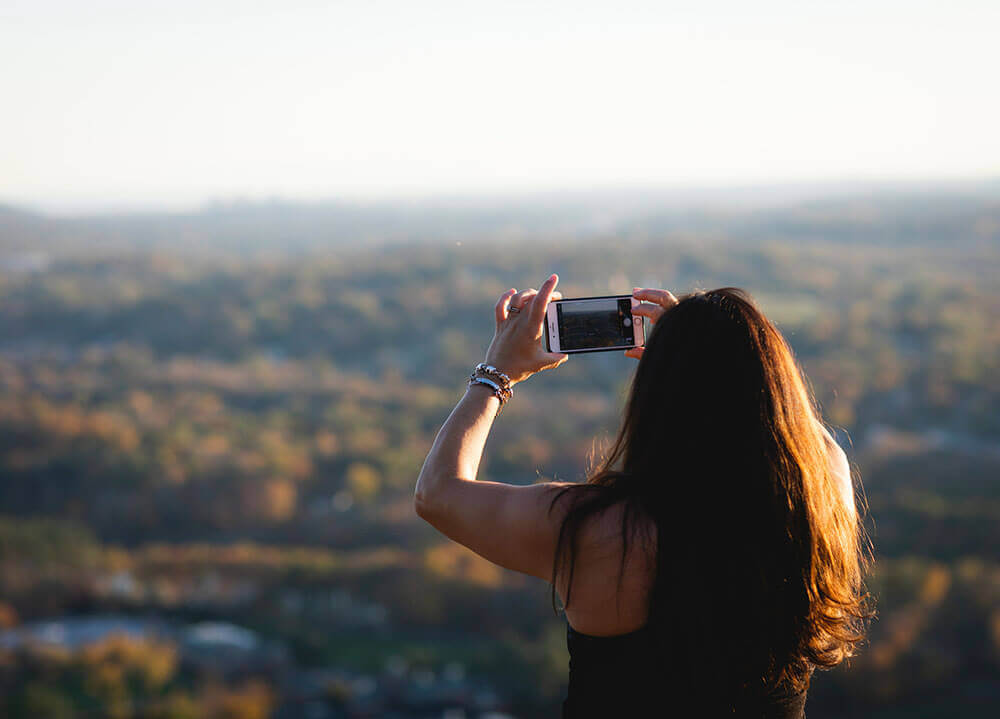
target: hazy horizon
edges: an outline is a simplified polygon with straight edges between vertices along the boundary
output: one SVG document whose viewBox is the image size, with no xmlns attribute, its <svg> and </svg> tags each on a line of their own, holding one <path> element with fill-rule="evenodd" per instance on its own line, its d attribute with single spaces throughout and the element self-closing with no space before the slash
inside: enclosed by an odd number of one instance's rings
<svg viewBox="0 0 1000 719">
<path fill-rule="evenodd" d="M 62 0 L 12 1 L 0 8 L 0 76 L 10 112 L 0 117 L 0 202 L 58 212 L 194 208 L 214 200 L 400 200 L 603 190 L 749 187 L 778 184 L 927 182 L 988 179 L 1000 172 L 1000 97 L 989 91 L 989 69 L 1000 65 L 1000 49 L 991 37 L 1000 20 L 1000 5 L 970 0 L 947 4 L 882 0 L 815 7 L 778 0 L 748 6 L 730 1 L 670 3 L 624 2 L 609 8 L 597 3 L 506 4 L 501 10 L 453 2 L 297 2 L 141 4 L 102 0 L 82 6 Z"/>
<path fill-rule="evenodd" d="M 660 202 L 663 210 L 695 210 L 699 209 L 748 210 L 787 207 L 803 202 L 847 199 L 860 196 L 915 195 L 931 192 L 945 196 L 978 195 L 1000 189 L 1000 173 L 978 177 L 883 179 L 844 179 L 680 185 L 638 185 L 561 187 L 497 191 L 481 189 L 464 192 L 392 193 L 361 195 L 352 194 L 308 196 L 220 194 L 183 201 L 116 202 L 26 201 L 0 196 L 0 208 L 57 218 L 145 215 L 187 215 L 229 208 L 274 206 L 311 208 L 337 206 L 348 208 L 418 208 L 456 210 L 482 208 L 506 208 L 573 205 L 583 202 L 596 202 L 596 208 L 621 204 L 648 207 Z"/>
</svg>

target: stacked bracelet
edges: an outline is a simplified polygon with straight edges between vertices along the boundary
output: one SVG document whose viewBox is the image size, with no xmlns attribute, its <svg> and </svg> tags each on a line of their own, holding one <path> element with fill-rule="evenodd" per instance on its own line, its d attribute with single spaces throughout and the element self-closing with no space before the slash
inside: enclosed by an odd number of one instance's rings
<svg viewBox="0 0 1000 719">
<path fill-rule="evenodd" d="M 511 391 L 511 381 L 508 375 L 493 366 L 483 363 L 479 363 L 476 367 L 473 374 L 490 378 L 500 384 L 504 391 L 510 393 Z"/>
<path fill-rule="evenodd" d="M 512 392 L 510 379 L 506 374 L 494 367 L 483 363 L 477 365 L 469 379 L 469 385 L 480 384 L 490 387 L 500 402 L 500 409 L 511 398 Z"/>
</svg>

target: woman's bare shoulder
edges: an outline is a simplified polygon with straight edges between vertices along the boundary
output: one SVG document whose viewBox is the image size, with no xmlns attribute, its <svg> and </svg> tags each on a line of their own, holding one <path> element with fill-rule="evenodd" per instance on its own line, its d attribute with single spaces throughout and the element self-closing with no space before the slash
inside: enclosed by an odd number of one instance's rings
<svg viewBox="0 0 1000 719">
<path fill-rule="evenodd" d="M 623 552 L 627 552 L 625 559 L 626 565 L 634 571 L 654 565 L 657 545 L 657 527 L 655 521 L 637 504 L 622 500 L 610 505 L 602 511 L 591 517 L 581 526 L 580 545 L 581 556 L 586 555 L 592 563 L 612 561 L 616 566 L 620 563 Z"/>
<path fill-rule="evenodd" d="M 601 636 L 625 633 L 644 625 L 648 609 L 648 596 L 655 578 L 656 560 L 656 525 L 643 511 L 633 512 L 629 515 L 627 551 L 623 528 L 627 507 L 626 502 L 616 502 L 581 525 L 571 600 L 566 612 L 571 625 L 580 632 Z M 567 587 L 563 575 L 557 589 L 565 601 Z"/>
<path fill-rule="evenodd" d="M 844 450 L 824 426 L 823 433 L 829 457 L 830 470 L 835 479 L 845 505 L 853 512 L 855 509 L 854 483 L 849 462 Z"/>
</svg>

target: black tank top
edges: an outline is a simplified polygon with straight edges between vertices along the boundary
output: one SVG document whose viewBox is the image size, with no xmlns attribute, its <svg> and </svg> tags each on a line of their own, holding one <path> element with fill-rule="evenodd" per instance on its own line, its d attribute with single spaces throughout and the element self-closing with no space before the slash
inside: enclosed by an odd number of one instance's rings
<svg viewBox="0 0 1000 719">
<path fill-rule="evenodd" d="M 697 711 L 698 697 L 679 697 L 669 687 L 664 676 L 665 668 L 657 666 L 651 633 L 645 627 L 630 633 L 607 637 L 598 637 L 579 633 L 567 623 L 567 644 L 570 656 L 568 692 L 562 708 L 562 719 L 587 719 L 599 717 L 653 717 L 708 716 Z M 778 692 L 762 697 L 738 712 L 725 714 L 730 719 L 804 719 L 805 691 L 795 692 Z M 687 706 L 693 706 L 695 711 L 688 711 Z"/>
</svg>

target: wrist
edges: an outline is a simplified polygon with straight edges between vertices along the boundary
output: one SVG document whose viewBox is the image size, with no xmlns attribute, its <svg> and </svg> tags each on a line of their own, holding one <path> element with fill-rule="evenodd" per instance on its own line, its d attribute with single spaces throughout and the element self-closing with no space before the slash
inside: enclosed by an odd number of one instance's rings
<svg viewBox="0 0 1000 719">
<path fill-rule="evenodd" d="M 494 358 L 487 356 L 481 364 L 492 368 L 503 374 L 503 378 L 505 382 L 512 386 L 524 380 L 528 376 L 511 369 L 513 367 L 513 363 L 502 359 Z"/>
<path fill-rule="evenodd" d="M 507 374 L 492 365 L 485 363 L 479 363 L 475 368 L 469 378 L 469 385 L 484 387 L 494 394 L 500 404 L 497 410 L 498 414 L 503 406 L 512 396 L 511 381 Z"/>
<path fill-rule="evenodd" d="M 467 388 L 466 394 L 477 395 L 484 397 L 489 401 L 491 400 L 500 403 L 500 400 L 493 388 L 485 384 L 475 382 L 469 384 Z"/>
</svg>

